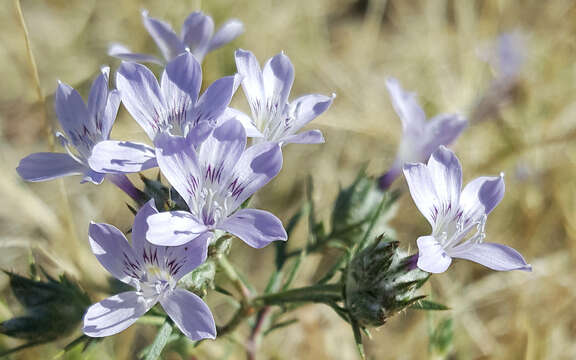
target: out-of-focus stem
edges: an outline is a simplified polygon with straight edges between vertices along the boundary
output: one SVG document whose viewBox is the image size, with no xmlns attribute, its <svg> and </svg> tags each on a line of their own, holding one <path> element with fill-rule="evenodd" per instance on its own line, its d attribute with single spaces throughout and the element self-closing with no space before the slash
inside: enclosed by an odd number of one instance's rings
<svg viewBox="0 0 576 360">
<path fill-rule="evenodd" d="M 164 324 L 166 321 L 166 317 L 164 316 L 150 315 L 141 316 L 138 320 L 139 323 L 151 325 L 155 325 L 159 326 Z"/>
<path fill-rule="evenodd" d="M 251 296 L 249 289 L 245 286 L 240 277 L 236 271 L 233 265 L 230 263 L 225 255 L 221 255 L 219 259 L 219 265 L 226 275 L 243 298 L 242 301 L 243 303 L 247 303 Z"/>
<path fill-rule="evenodd" d="M 267 327 L 266 323 L 268 323 L 269 316 L 272 310 L 269 305 L 258 312 L 257 318 L 246 344 L 247 354 L 247 358 L 250 360 L 255 360 L 259 345 L 262 331 Z"/>
<path fill-rule="evenodd" d="M 252 306 L 246 305 L 242 305 L 233 316 L 226 325 L 217 328 L 218 336 L 223 336 L 235 330 L 245 319 L 254 314 L 255 310 Z"/>
<path fill-rule="evenodd" d="M 38 104 L 41 106 L 41 114 L 43 121 L 44 134 L 49 145 L 49 150 L 54 151 L 55 145 L 52 127 L 47 115 L 46 110 L 45 98 L 41 87 L 38 70 L 32 49 L 29 34 L 22 10 L 20 0 L 14 0 L 15 7 L 20 26 L 21 27 L 25 43 L 27 56 L 31 71 Z M 71 210 L 68 196 L 61 178 L 59 181 L 59 188 L 62 196 L 65 214 L 66 214 L 68 231 L 71 238 L 76 238 L 76 230 Z M 72 248 L 66 247 L 74 254 L 78 245 L 76 241 L 72 241 Z"/>
<path fill-rule="evenodd" d="M 23 34 L 25 42 L 28 61 L 30 66 L 38 102 L 41 108 L 41 114 L 43 122 L 44 133 L 48 142 L 50 151 L 54 151 L 54 140 L 52 128 L 46 113 L 45 100 L 41 87 L 38 71 L 34 56 L 32 50 L 28 31 L 21 7 L 20 0 L 14 0 L 17 15 Z"/>
<path fill-rule="evenodd" d="M 266 306 L 259 311 L 256 316 L 256 321 L 252 327 L 250 334 L 245 344 L 247 355 L 248 360 L 255 360 L 261 341 L 263 333 L 267 330 L 270 325 L 270 316 L 272 312 L 272 306 Z M 282 274 L 281 267 L 275 272 L 266 288 L 265 293 L 270 293 L 279 289 L 282 282 Z M 291 281 L 288 279 L 285 285 L 285 286 Z"/>
</svg>

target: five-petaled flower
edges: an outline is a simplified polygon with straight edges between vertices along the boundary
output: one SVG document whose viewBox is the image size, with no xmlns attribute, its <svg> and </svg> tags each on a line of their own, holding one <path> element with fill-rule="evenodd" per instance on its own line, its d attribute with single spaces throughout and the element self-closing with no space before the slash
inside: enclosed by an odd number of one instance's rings
<svg viewBox="0 0 576 360">
<path fill-rule="evenodd" d="M 158 140 L 156 150 L 158 164 L 163 174 L 186 202 L 191 212 L 181 211 L 164 212 L 151 216 L 148 220 L 149 229 L 146 239 L 158 245 L 181 245 L 206 235 L 217 229 L 226 231 L 238 237 L 252 247 L 260 248 L 275 240 L 287 240 L 287 235 L 280 220 L 275 216 L 267 211 L 252 209 L 238 209 L 243 202 L 278 174 L 282 166 L 282 155 L 278 143 L 263 143 L 254 145 L 246 149 L 247 137 L 243 126 L 238 120 L 231 119 L 218 126 L 197 149 L 184 138 L 167 135 Z"/>
<path fill-rule="evenodd" d="M 315 94 L 304 95 L 289 103 L 288 99 L 294 79 L 294 68 L 289 58 L 283 53 L 278 54 L 267 61 L 262 70 L 257 59 L 250 51 L 237 50 L 235 55 L 237 69 L 242 78 L 242 86 L 252 112 L 252 118 L 244 117 L 238 117 L 247 129 L 249 136 L 253 136 L 256 143 L 265 141 L 276 142 L 283 144 L 294 143 L 314 144 L 325 142 L 322 133 L 317 129 L 296 134 L 301 128 L 328 109 L 334 99 L 334 95 L 330 97 L 325 95 Z"/>
<path fill-rule="evenodd" d="M 102 337 L 116 334 L 130 326 L 158 302 L 182 332 L 193 341 L 208 338 L 215 338 L 216 334 L 215 322 L 209 308 L 197 295 L 176 286 L 179 279 L 204 262 L 207 255 L 207 238 L 199 239 L 189 244 L 178 247 L 155 246 L 145 239 L 147 228 L 146 218 L 158 213 L 152 199 L 142 207 L 135 217 L 132 235 L 132 244 L 130 245 L 122 232 L 113 226 L 106 224 L 91 223 L 89 230 L 89 239 L 92 250 L 102 265 L 117 279 L 136 288 L 136 291 L 123 292 L 103 300 L 91 306 L 84 316 L 83 332 L 90 337 Z"/>
<path fill-rule="evenodd" d="M 417 266 L 422 270 L 433 273 L 442 273 L 448 268 L 454 257 L 474 261 L 494 270 L 504 271 L 515 270 L 531 271 L 531 267 L 517 251 L 505 245 L 483 242 L 485 235 L 485 227 L 487 216 L 503 198 L 505 189 L 503 175 L 496 177 L 478 177 L 461 189 L 462 177 L 461 165 L 453 152 L 441 145 L 432 155 L 427 163 L 408 164 L 404 165 L 404 173 L 413 199 L 418 208 L 432 226 L 432 235 L 419 237 L 417 241 L 419 252 Z"/>
<path fill-rule="evenodd" d="M 142 13 L 142 20 L 146 29 L 160 50 L 166 62 L 171 60 L 184 52 L 188 49 L 194 56 L 198 62 L 202 62 L 206 54 L 211 51 L 221 47 L 230 42 L 245 31 L 243 25 L 239 20 L 232 19 L 223 24 L 218 31 L 214 34 L 214 24 L 213 19 L 209 16 L 204 14 L 200 11 L 195 11 L 188 16 L 183 25 L 181 35 L 177 35 L 170 25 L 163 21 L 148 16 L 148 12 L 145 9 Z M 124 60 L 138 62 L 150 62 L 160 64 L 165 62 L 154 55 L 134 53 L 126 47 L 120 44 L 114 44 L 109 47 L 108 54 Z"/>
<path fill-rule="evenodd" d="M 228 76 L 218 79 L 209 86 L 202 95 L 198 97 L 202 81 L 202 74 L 200 64 L 189 52 L 185 52 L 168 63 L 163 73 L 159 84 L 154 74 L 145 66 L 131 62 L 123 62 L 117 72 L 116 82 L 124 105 L 132 116 L 145 131 L 151 140 L 155 143 L 159 134 L 166 132 L 187 137 L 192 142 L 199 143 L 206 137 L 224 113 L 239 84 L 239 75 Z M 94 149 L 90 163 L 91 167 L 105 173 L 129 173 L 141 171 L 157 165 L 153 148 L 145 144 L 126 141 L 109 140 L 100 143 Z"/>
<path fill-rule="evenodd" d="M 100 74 L 92 84 L 87 105 L 77 91 L 65 83 L 60 82 L 56 91 L 55 108 L 58 119 L 65 134 L 57 133 L 58 140 L 67 150 L 68 154 L 44 152 L 31 154 L 20 161 L 17 171 L 24 180 L 33 182 L 49 180 L 68 175 L 83 175 L 82 182 L 91 182 L 99 185 L 106 175 L 89 165 L 94 146 L 103 141 L 107 140 L 116 117 L 121 98 L 117 90 L 109 91 L 108 87 L 109 67 L 103 67 Z"/>
<path fill-rule="evenodd" d="M 403 164 L 410 162 L 425 162 L 440 145 L 449 145 L 460 135 L 467 125 L 467 121 L 458 115 L 452 114 L 440 114 L 426 121 L 426 115 L 418 103 L 415 93 L 406 92 L 395 78 L 386 79 L 386 85 L 391 97 L 393 108 L 401 120 L 403 133 L 395 160 L 389 171 L 379 178 L 380 189 L 387 189 L 401 173 Z"/>
</svg>

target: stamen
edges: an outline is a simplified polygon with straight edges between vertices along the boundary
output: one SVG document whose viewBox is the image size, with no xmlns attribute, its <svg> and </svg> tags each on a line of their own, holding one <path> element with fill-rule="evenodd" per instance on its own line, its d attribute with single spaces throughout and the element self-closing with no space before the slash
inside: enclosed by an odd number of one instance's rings
<svg viewBox="0 0 576 360">
<path fill-rule="evenodd" d="M 475 244 L 482 243 L 485 238 L 485 227 L 487 216 L 483 215 L 478 219 L 471 221 L 471 219 L 462 219 L 455 223 L 456 227 L 455 231 L 447 242 L 443 244 L 441 243 L 443 248 L 446 250 L 454 247 L 460 244 L 473 243 Z M 476 229 L 475 233 L 466 239 L 467 236 L 475 226 Z"/>
</svg>

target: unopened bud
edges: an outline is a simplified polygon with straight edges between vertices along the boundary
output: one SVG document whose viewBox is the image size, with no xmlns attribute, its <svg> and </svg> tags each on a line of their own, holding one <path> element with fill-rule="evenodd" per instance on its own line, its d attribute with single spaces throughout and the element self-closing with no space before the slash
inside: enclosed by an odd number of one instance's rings
<svg viewBox="0 0 576 360">
<path fill-rule="evenodd" d="M 346 306 L 352 316 L 360 325 L 376 327 L 384 324 L 387 319 L 424 297 L 425 296 L 415 296 L 415 291 L 423 285 L 430 275 L 413 266 L 413 257 L 405 255 L 398 247 L 398 241 L 385 242 L 381 236 L 354 257 L 348 267 L 346 283 Z"/>
</svg>

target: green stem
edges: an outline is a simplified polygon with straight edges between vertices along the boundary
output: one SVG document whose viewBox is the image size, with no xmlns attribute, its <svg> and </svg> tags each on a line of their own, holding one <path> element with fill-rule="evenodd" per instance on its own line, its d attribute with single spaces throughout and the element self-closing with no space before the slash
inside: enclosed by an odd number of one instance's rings
<svg viewBox="0 0 576 360">
<path fill-rule="evenodd" d="M 245 305 L 247 306 L 241 306 L 233 316 L 228 322 L 227 324 L 221 327 L 217 327 L 218 336 L 223 336 L 235 330 L 243 321 L 245 319 L 253 314 L 256 310 L 253 307 Z"/>
<path fill-rule="evenodd" d="M 312 286 L 283 291 L 278 293 L 266 294 L 252 299 L 242 304 L 241 308 L 237 311 L 226 325 L 218 328 L 218 335 L 221 336 L 229 333 L 235 330 L 246 318 L 251 316 L 262 309 L 272 305 L 281 305 L 295 303 L 311 302 L 316 303 L 329 303 L 343 300 L 342 293 L 342 286 L 338 284 L 327 284 L 329 285 Z"/>
<path fill-rule="evenodd" d="M 141 316 L 138 320 L 139 323 L 144 324 L 151 325 L 155 325 L 159 326 L 164 324 L 166 320 L 166 317 L 162 316 L 150 315 Z"/>
<path fill-rule="evenodd" d="M 159 359 L 162 352 L 167 343 L 170 336 L 172 332 L 173 328 L 172 322 L 167 319 L 159 330 L 154 341 L 151 346 L 144 360 L 155 360 Z"/>
<path fill-rule="evenodd" d="M 339 284 L 328 284 L 326 285 L 317 285 L 301 288 L 293 289 L 277 293 L 267 294 L 254 298 L 253 301 L 254 306 L 261 307 L 271 305 L 280 305 L 288 303 L 301 302 L 312 302 L 321 303 L 342 300 L 342 286 Z"/>
<path fill-rule="evenodd" d="M 240 275 L 236 271 L 233 265 L 230 263 L 225 255 L 221 255 L 219 259 L 219 265 L 225 274 L 242 296 L 242 303 L 247 303 L 251 295 L 249 290 L 247 286 L 242 282 Z"/>
</svg>

